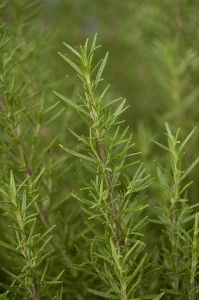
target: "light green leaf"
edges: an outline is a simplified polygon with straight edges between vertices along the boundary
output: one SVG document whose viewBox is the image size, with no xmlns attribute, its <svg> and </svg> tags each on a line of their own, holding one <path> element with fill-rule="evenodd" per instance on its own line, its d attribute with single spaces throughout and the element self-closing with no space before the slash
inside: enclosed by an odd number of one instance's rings
<svg viewBox="0 0 199 300">
<path fill-rule="evenodd" d="M 65 42 L 62 43 L 65 45 L 70 51 L 71 49 L 71 53 L 72 51 L 77 57 L 81 58 L 81 56 L 78 51 L 75 50 L 75 49 Z"/>
<path fill-rule="evenodd" d="M 54 94 L 67 104 L 79 112 L 83 113 L 84 115 L 89 116 L 89 114 L 81 107 L 69 99 L 65 96 L 55 91 L 53 91 Z"/>
<path fill-rule="evenodd" d="M 161 294 L 156 296 L 153 300 L 159 300 L 164 296 L 165 292 L 161 293 Z"/>
<path fill-rule="evenodd" d="M 184 180 L 189 174 L 196 166 L 199 162 L 199 157 L 197 157 L 192 163 L 189 167 L 184 173 L 181 178 L 181 180 Z"/>
<path fill-rule="evenodd" d="M 164 145 L 158 142 L 151 139 L 152 142 L 157 145 L 161 148 L 167 151 L 168 152 L 170 152 L 170 149 Z"/>
<path fill-rule="evenodd" d="M 179 148 L 180 151 L 182 151 L 185 146 L 192 136 L 194 134 L 196 127 L 193 128 L 193 129 L 188 135 L 183 142 Z"/>
<path fill-rule="evenodd" d="M 82 75 L 82 71 L 81 70 L 73 61 L 63 54 L 59 52 L 58 53 L 71 67 L 80 75 Z"/>
<path fill-rule="evenodd" d="M 96 163 L 96 161 L 92 158 L 80 153 L 74 151 L 68 148 L 63 146 L 64 145 L 59 145 L 60 147 L 68 153 L 81 159 L 94 163 Z"/>
<path fill-rule="evenodd" d="M 108 57 L 108 52 L 107 52 L 103 60 L 102 61 L 102 62 L 97 73 L 96 77 L 96 81 L 99 81 L 101 79 L 103 71 L 105 67 Z"/>
<path fill-rule="evenodd" d="M 16 252 L 16 248 L 11 245 L 8 244 L 8 243 L 1 241 L 0 242 L 0 246 L 2 246 L 6 248 L 15 252 Z"/>
<path fill-rule="evenodd" d="M 94 295 L 99 296 L 103 298 L 110 299 L 116 299 L 114 296 L 110 295 L 109 295 L 106 293 L 92 289 L 88 289 L 89 292 Z"/>
</svg>

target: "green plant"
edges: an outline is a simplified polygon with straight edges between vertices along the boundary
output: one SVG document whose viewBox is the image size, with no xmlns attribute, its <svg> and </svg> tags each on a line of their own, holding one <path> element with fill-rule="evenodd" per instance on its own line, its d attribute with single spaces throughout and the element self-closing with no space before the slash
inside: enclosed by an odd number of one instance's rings
<svg viewBox="0 0 199 300">
<path fill-rule="evenodd" d="M 13 267 L 10 266 L 10 270 L 4 270 L 12 280 L 9 288 L 8 286 L 9 296 L 12 295 L 15 297 L 21 297 L 21 299 L 38 299 L 46 297 L 52 297 L 52 290 L 50 294 L 50 288 L 47 288 L 47 285 L 54 285 L 60 283 L 59 279 L 61 278 L 62 272 L 54 279 L 48 274 L 49 262 L 53 252 L 49 244 L 52 237 L 51 233 L 54 227 L 51 227 L 42 233 L 41 227 L 39 232 L 35 231 L 38 213 L 33 208 L 39 196 L 36 187 L 39 177 L 32 181 L 28 178 L 17 187 L 12 172 L 10 178 L 10 183 L 3 188 L 0 189 L 0 191 L 3 196 L 3 200 L 1 203 L 1 208 L 4 213 L 3 215 L 8 219 L 7 223 L 11 227 L 4 238 L 4 241 L 0 241 L 0 245 L 7 249 L 10 263 Z M 58 299 L 58 292 L 54 299 Z"/>
<path fill-rule="evenodd" d="M 85 44 L 78 49 L 73 48 L 64 42 L 65 47 L 70 50 L 74 56 L 73 60 L 66 54 L 59 54 L 75 71 L 82 85 L 82 90 L 78 96 L 81 101 L 75 103 L 66 97 L 56 92 L 55 93 L 60 99 L 77 111 L 86 122 L 88 135 L 80 135 L 70 130 L 71 134 L 77 139 L 81 152 L 61 146 L 67 153 L 74 156 L 82 161 L 90 174 L 83 188 L 84 192 L 79 195 L 73 195 L 80 201 L 83 210 L 88 216 L 90 231 L 91 245 L 89 263 L 94 270 L 94 274 L 107 286 L 100 291 L 89 289 L 93 294 L 112 299 L 130 299 L 138 297 L 140 291 L 140 287 L 144 285 L 143 275 L 146 271 L 148 266 L 143 235 L 141 229 L 146 220 L 141 211 L 149 204 L 144 203 L 140 192 L 149 186 L 151 180 L 149 176 L 145 174 L 142 163 L 135 169 L 133 177 L 128 176 L 128 170 L 139 162 L 132 160 L 138 153 L 132 152 L 133 142 L 127 128 L 122 129 L 123 125 L 120 116 L 126 110 L 125 101 L 120 98 L 109 101 L 105 101 L 109 85 L 102 87 L 102 76 L 108 55 L 98 62 L 94 62 L 94 54 L 97 48 L 96 35 L 91 43 L 88 39 Z M 117 102 L 120 103 L 113 109 Z"/>
<path fill-rule="evenodd" d="M 87 300 L 110 299 L 197 300 L 199 294 L 198 259 L 199 242 L 198 221 L 198 161 L 198 140 L 197 129 L 189 130 L 197 125 L 198 115 L 197 105 L 198 91 L 198 18 L 196 1 L 178 0 L 172 1 L 105 1 L 82 1 L 2 0 L 0 4 L 0 233 L 0 299 L 52 299 Z M 105 48 L 111 49 L 110 63 L 106 70 L 106 79 L 112 83 L 111 89 L 103 80 L 108 54 L 101 58 L 101 50 L 96 43 L 96 36 L 82 44 L 82 40 L 98 31 Z M 60 46 L 60 40 L 72 41 L 83 46 L 75 47 L 65 43 Z M 164 121 L 170 123 L 166 125 L 166 145 L 162 131 Z M 127 96 L 127 100 L 118 97 L 119 92 Z M 59 46 L 61 59 L 56 53 Z M 66 61 L 68 77 L 64 77 L 66 67 Z"/>
<path fill-rule="evenodd" d="M 168 153 L 169 159 L 169 167 L 164 167 L 158 164 L 158 176 L 160 184 L 160 193 L 158 197 L 158 217 L 160 224 L 162 224 L 161 249 L 162 266 L 164 270 L 164 277 L 163 279 L 168 287 L 167 292 L 172 294 L 171 300 L 177 295 L 175 299 L 197 299 L 197 277 L 198 255 L 197 256 L 199 239 L 198 230 L 198 213 L 195 212 L 195 208 L 198 207 L 198 204 L 191 205 L 188 196 L 188 189 L 194 181 L 186 181 L 190 173 L 199 162 L 199 157 L 196 158 L 188 167 L 185 171 L 183 170 L 184 150 L 185 147 L 194 133 L 195 129 L 194 128 L 182 142 L 179 141 L 179 129 L 174 135 L 171 131 L 170 127 L 166 123 L 166 132 L 168 143 L 166 146 L 156 142 L 155 143 Z M 195 219 L 195 225 L 191 222 Z"/>
</svg>

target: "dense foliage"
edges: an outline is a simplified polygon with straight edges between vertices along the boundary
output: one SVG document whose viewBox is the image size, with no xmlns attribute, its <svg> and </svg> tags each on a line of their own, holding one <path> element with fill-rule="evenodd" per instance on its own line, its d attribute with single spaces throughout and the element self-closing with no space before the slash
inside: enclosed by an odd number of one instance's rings
<svg viewBox="0 0 199 300">
<path fill-rule="evenodd" d="M 74 299 L 167 300 L 197 300 L 199 296 L 199 225 L 198 202 L 199 167 L 197 122 L 199 115 L 198 103 L 199 91 L 197 83 L 199 78 L 198 31 L 199 21 L 197 12 L 198 4 L 195 0 L 105 1 L 76 0 L 78 1 L 3 0 L 0 4 L 0 243 L 0 299 Z M 120 98 L 118 94 L 123 94 L 127 99 Z"/>
</svg>

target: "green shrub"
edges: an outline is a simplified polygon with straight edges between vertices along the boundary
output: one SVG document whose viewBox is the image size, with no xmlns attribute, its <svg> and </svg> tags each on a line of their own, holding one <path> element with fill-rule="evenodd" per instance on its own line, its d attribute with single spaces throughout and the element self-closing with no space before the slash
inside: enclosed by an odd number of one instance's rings
<svg viewBox="0 0 199 300">
<path fill-rule="evenodd" d="M 189 30 L 195 29 L 195 7 L 192 1 L 175 1 L 174 12 L 169 2 L 149 1 L 143 4 L 126 2 L 115 7 L 117 12 L 126 11 L 126 19 L 122 14 L 117 22 L 126 33 L 123 37 L 118 37 L 117 51 L 110 43 L 112 28 L 105 27 L 104 34 L 114 56 L 107 66 L 108 53 L 104 55 L 97 42 L 97 35 L 76 47 L 64 42 L 57 59 L 55 54 L 57 45 L 65 32 L 63 26 L 66 8 L 70 11 L 67 21 L 69 25 L 78 9 L 83 13 L 69 34 L 74 40 L 79 39 L 77 29 L 85 9 L 78 0 L 76 7 L 72 1 L 60 1 L 41 5 L 41 1 L 3 1 L 0 5 L 0 138 L 0 280 L 0 299 L 110 299 L 133 300 L 140 299 L 197 300 L 199 293 L 199 234 L 197 192 L 196 183 L 192 188 L 193 179 L 197 182 L 198 167 L 196 121 L 198 115 L 196 99 L 198 95 L 197 76 L 198 52 Z M 131 96 L 131 74 L 137 99 L 132 113 L 130 101 L 117 96 L 119 89 Z M 105 10 L 104 4 L 92 3 L 85 12 L 90 21 L 93 8 L 98 20 Z M 112 1 L 107 1 L 108 20 L 104 14 L 104 21 L 111 25 L 116 21 L 111 13 Z M 108 76 L 114 83 L 112 87 L 104 82 L 103 76 L 106 64 Z M 57 9 L 54 23 L 50 25 L 44 19 L 49 21 L 54 5 Z M 130 54 L 131 49 L 141 60 L 139 66 Z M 135 25 L 132 49 L 130 24 Z M 166 120 L 166 140 L 161 130 Z M 184 16 L 189 20 L 192 11 L 193 17 L 186 27 Z M 153 36 L 153 45 L 143 43 Z M 116 78 L 114 73 L 118 67 L 120 77 Z M 70 75 L 61 80 L 66 69 Z M 174 15 L 176 19 L 176 26 L 170 22 Z M 161 21 L 158 13 L 163 12 Z M 136 15 L 135 19 L 131 18 L 132 13 Z M 131 123 L 136 123 L 135 130 Z M 47 33 L 50 27 L 52 34 Z M 142 101 L 143 97 L 150 99 Z"/>
</svg>

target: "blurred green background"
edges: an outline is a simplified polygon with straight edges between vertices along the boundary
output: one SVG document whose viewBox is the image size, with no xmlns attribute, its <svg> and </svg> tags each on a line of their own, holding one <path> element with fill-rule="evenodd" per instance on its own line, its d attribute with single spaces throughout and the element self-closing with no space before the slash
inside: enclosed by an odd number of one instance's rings
<svg viewBox="0 0 199 300">
<path fill-rule="evenodd" d="M 60 58 L 56 54 L 57 50 L 62 49 L 61 42 L 65 41 L 73 45 L 78 45 L 88 37 L 98 33 L 99 43 L 104 46 L 99 52 L 100 56 L 108 50 L 110 54 L 104 78 L 111 83 L 111 90 L 114 95 L 126 97 L 129 107 L 125 117 L 135 134 L 137 148 L 142 151 L 146 164 L 152 165 L 157 156 L 161 155 L 151 142 L 151 138 L 159 140 L 164 139 L 164 124 L 167 120 L 174 130 L 180 127 L 183 136 L 194 127 L 198 125 L 199 111 L 199 89 L 198 85 L 199 71 L 198 41 L 199 37 L 199 20 L 198 16 L 199 2 L 192 0 L 141 0 L 126 0 L 120 1 L 106 0 L 94 1 L 96 0 L 54 1 L 46 1 L 45 7 L 40 17 L 44 29 L 52 39 L 51 69 L 56 82 L 65 74 L 70 74 L 70 69 L 64 65 Z M 187 164 L 197 155 L 199 150 L 197 133 L 188 152 L 189 158 Z M 72 94 L 71 76 L 64 80 L 67 95 Z M 195 171 L 194 177 L 198 185 L 199 172 Z M 60 89 L 64 89 L 62 80 L 60 84 Z M 195 200 L 197 200 L 197 191 L 195 191 Z"/>
<path fill-rule="evenodd" d="M 143 133 L 150 137 L 161 131 L 166 120 L 176 127 L 181 127 L 184 132 L 197 124 L 199 111 L 198 104 L 198 68 L 199 64 L 198 53 L 199 20 L 198 11 L 199 5 L 198 1 L 178 0 L 174 1 L 166 0 L 162 1 L 154 0 L 141 1 L 137 0 L 114 1 L 110 0 L 102 1 L 77 1 L 46 1 L 46 6 L 40 16 L 45 31 L 52 37 L 54 35 L 52 46 L 52 59 L 54 66 L 53 72 L 59 81 L 63 74 L 70 72 L 56 55 L 56 50 L 61 50 L 61 41 L 65 41 L 74 45 L 78 45 L 88 37 L 98 33 L 99 41 L 103 46 L 103 52 L 109 51 L 110 55 L 105 77 L 111 84 L 113 93 L 126 98 L 130 107 L 127 114 L 127 120 L 130 125 Z M 69 80 L 66 84 L 70 85 Z"/>
</svg>

